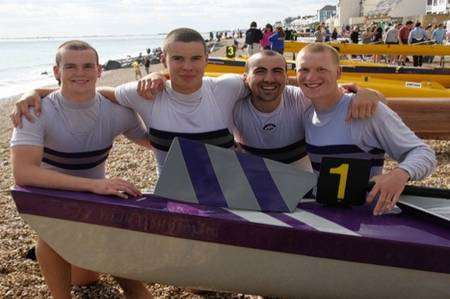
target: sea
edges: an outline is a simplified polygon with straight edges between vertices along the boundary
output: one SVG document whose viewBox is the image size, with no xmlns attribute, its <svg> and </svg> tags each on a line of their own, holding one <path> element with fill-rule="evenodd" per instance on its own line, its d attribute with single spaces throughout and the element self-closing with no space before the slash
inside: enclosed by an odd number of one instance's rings
<svg viewBox="0 0 450 299">
<path fill-rule="evenodd" d="M 54 64 L 55 54 L 56 48 L 65 41 L 73 39 L 79 39 L 87 42 L 97 49 L 102 64 L 110 60 L 125 58 L 129 56 L 136 57 L 141 53 L 145 55 L 148 48 L 154 48 L 161 47 L 165 34 L 153 34 L 151 35 L 109 36 L 94 36 L 87 37 L 83 36 L 61 37 L 11 38 L 5 39 L 0 37 L 0 100 L 17 95 L 34 88 L 55 84 L 56 82 L 53 76 L 52 68 Z"/>
</svg>

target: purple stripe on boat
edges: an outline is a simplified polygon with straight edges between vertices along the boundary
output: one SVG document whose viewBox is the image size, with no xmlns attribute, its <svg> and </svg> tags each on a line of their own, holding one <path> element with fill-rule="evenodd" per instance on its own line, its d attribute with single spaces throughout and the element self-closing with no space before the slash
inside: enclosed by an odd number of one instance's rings
<svg viewBox="0 0 450 299">
<path fill-rule="evenodd" d="M 274 181 L 263 159 L 256 156 L 245 154 L 236 154 L 249 183 L 253 191 L 262 211 L 283 212 L 290 212 Z"/>
<path fill-rule="evenodd" d="M 410 218 L 406 215 L 395 217 L 371 217 L 366 206 L 367 213 L 359 215 L 361 211 L 354 209 L 335 211 L 337 215 L 335 222 L 347 227 L 346 223 L 365 225 L 366 219 L 371 218 L 370 229 L 356 230 L 362 237 L 314 231 L 300 224 L 293 228 L 246 222 L 233 216 L 223 209 L 182 203 L 180 207 L 176 202 L 169 202 L 164 198 L 150 196 L 142 200 L 127 200 L 78 192 L 53 191 L 34 188 L 17 188 L 12 194 L 20 213 L 68 220 L 149 233 L 251 248 L 365 263 L 446 273 L 450 273 L 450 233 L 448 229 L 418 218 Z M 304 203 L 302 207 L 314 213 L 313 209 L 322 207 L 318 205 L 310 207 L 310 203 Z M 396 231 L 398 238 L 393 240 L 391 231 Z M 436 239 L 423 237 L 430 234 L 434 234 Z M 190 210 L 189 205 L 196 207 Z"/>
<path fill-rule="evenodd" d="M 181 148 L 188 172 L 199 203 L 201 204 L 219 207 L 228 207 L 228 205 L 216 176 L 207 151 L 205 145 L 201 143 L 188 141 L 183 139 L 179 139 L 180 148 Z"/>
<path fill-rule="evenodd" d="M 450 247 L 450 233 L 444 229 L 435 230 L 434 226 L 426 225 L 432 223 L 426 222 L 418 221 L 417 217 L 406 213 L 377 216 L 372 215 L 373 208 L 375 203 L 370 206 L 354 206 L 350 208 L 332 207 L 323 206 L 315 202 L 300 203 L 299 208 L 325 218 L 359 234 L 364 235 L 370 235 L 374 237 L 379 237 L 384 239 L 406 241 L 428 244 L 443 245 Z M 397 226 L 403 226 L 400 231 Z M 381 228 L 374 229 L 374 225 Z"/>
<path fill-rule="evenodd" d="M 292 227 L 297 227 L 302 226 L 302 228 L 307 229 L 316 230 L 315 228 L 308 226 L 304 223 L 283 213 L 265 213 L 267 214 L 274 218 L 275 218 L 286 224 L 290 225 Z"/>
</svg>

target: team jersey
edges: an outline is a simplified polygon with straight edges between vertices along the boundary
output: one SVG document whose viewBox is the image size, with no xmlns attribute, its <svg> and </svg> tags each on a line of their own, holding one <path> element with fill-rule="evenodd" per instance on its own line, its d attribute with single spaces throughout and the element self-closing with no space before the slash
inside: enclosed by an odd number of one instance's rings
<svg viewBox="0 0 450 299">
<path fill-rule="evenodd" d="M 226 75 L 216 78 L 203 77 L 202 88 L 191 94 L 187 95 L 176 92 L 171 87 L 171 82 L 167 80 L 165 88 L 154 100 L 150 101 L 138 96 L 136 88 L 136 82 L 129 83 L 118 87 L 115 93 L 117 101 L 121 104 L 134 110 L 140 115 L 148 129 L 150 141 L 155 150 L 155 154 L 158 165 L 158 174 L 162 169 L 166 154 L 174 137 L 182 137 L 192 139 L 228 148 L 234 147 L 232 113 L 233 107 L 237 100 L 245 96 L 248 92 L 241 77 L 236 75 Z"/>
<path fill-rule="evenodd" d="M 304 135 L 303 116 L 306 110 L 311 104 L 311 103 L 303 94 L 300 88 L 292 86 L 286 86 L 282 95 L 281 102 L 275 110 L 269 113 L 265 113 L 256 109 L 252 103 L 250 97 L 239 100 L 234 107 L 233 113 L 235 128 L 235 138 L 244 151 L 270 159 L 285 163 L 293 163 L 306 170 L 311 170 L 309 160 L 306 156 Z"/>
<path fill-rule="evenodd" d="M 383 103 L 379 103 L 375 114 L 370 118 L 346 122 L 345 118 L 351 101 L 352 95 L 343 95 L 335 107 L 325 112 L 317 112 L 313 106 L 309 107 L 304 118 L 306 141 L 306 149 L 311 160 L 314 171 L 319 173 L 322 157 L 336 157 L 366 159 L 371 161 L 370 177 L 380 174 L 383 166 L 385 153 L 400 163 L 398 167 L 407 171 L 410 176 L 411 180 L 420 180 L 431 174 L 436 165 L 435 155 L 432 149 L 416 136 L 402 121 L 398 115 Z"/>
<path fill-rule="evenodd" d="M 146 139 L 146 131 L 136 114 L 129 109 L 112 103 L 99 94 L 91 100 L 82 103 L 78 103 L 65 98 L 60 92 L 55 91 L 42 100 L 42 112 L 40 116 L 35 118 L 33 123 L 23 118 L 23 128 L 15 128 L 11 140 L 11 147 L 22 145 L 30 145 L 43 147 L 43 152 L 42 166 L 70 175 L 89 178 L 103 178 L 105 174 L 105 162 L 113 143 L 114 138 L 121 134 L 131 139 Z"/>
</svg>

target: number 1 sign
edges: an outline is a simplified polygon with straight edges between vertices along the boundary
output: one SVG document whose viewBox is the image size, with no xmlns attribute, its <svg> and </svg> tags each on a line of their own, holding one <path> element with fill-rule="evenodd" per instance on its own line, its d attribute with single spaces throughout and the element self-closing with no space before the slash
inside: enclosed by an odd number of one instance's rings
<svg viewBox="0 0 450 299">
<path fill-rule="evenodd" d="M 366 195 L 370 172 L 370 161 L 361 159 L 337 158 L 326 157 L 322 159 L 318 181 L 316 198 L 319 203 L 334 205 L 340 204 L 345 205 L 361 205 L 365 203 Z"/>
</svg>

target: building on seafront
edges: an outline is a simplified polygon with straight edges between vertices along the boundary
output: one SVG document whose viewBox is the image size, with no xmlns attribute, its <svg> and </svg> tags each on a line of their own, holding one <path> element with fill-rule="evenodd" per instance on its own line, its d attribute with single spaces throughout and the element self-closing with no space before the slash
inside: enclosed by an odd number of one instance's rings
<svg viewBox="0 0 450 299">
<path fill-rule="evenodd" d="M 364 24 L 374 22 L 404 22 L 407 20 L 420 21 L 426 24 L 430 23 L 435 24 L 442 22 L 446 19 L 450 19 L 449 15 L 450 7 L 450 0 L 339 0 L 337 4 L 337 10 L 336 25 L 341 26 L 359 24 Z M 434 13 L 433 17 L 427 16 Z"/>
<path fill-rule="evenodd" d="M 332 18 L 336 15 L 336 6 L 332 5 L 326 5 L 317 11 L 318 21 L 321 22 L 325 22 L 327 19 Z"/>
</svg>

